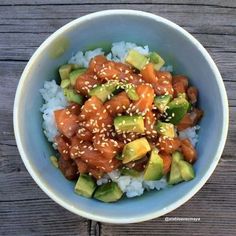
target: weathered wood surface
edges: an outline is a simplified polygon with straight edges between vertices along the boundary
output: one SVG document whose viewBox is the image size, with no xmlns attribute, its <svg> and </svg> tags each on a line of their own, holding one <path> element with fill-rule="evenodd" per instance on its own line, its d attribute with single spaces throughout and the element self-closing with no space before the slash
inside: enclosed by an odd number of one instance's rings
<svg viewBox="0 0 236 236">
<path fill-rule="evenodd" d="M 0 79 L 1 83 L 0 90 L 0 229 L 0 235 L 110 235 L 219 235 L 236 235 L 236 145 L 236 76 L 236 0 L 223 1 L 185 0 L 154 1 L 150 0 L 142 1 L 129 0 L 113 1 L 103 0 L 99 1 L 53 0 L 0 0 Z M 142 223 L 129 225 L 113 225 L 94 222 L 72 214 L 56 204 L 43 193 L 28 174 L 21 160 L 16 147 L 12 124 L 12 109 L 15 91 L 21 74 L 28 60 L 37 47 L 54 31 L 71 20 L 88 13 L 111 8 L 127 9 L 129 8 L 147 11 L 160 15 L 174 21 L 192 33 L 208 50 L 217 64 L 223 77 L 229 98 L 230 112 L 230 127 L 229 134 L 225 149 L 220 162 L 213 175 L 204 187 L 188 202 L 178 209 L 167 215 L 169 217 L 200 217 L 201 221 L 197 223 L 191 222 L 165 222 L 165 217 Z"/>
</svg>

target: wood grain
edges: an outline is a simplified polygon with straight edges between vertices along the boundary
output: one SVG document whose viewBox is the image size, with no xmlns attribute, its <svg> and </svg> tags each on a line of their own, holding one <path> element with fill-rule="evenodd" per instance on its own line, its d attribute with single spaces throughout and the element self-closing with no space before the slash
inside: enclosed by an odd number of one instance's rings
<svg viewBox="0 0 236 236">
<path fill-rule="evenodd" d="M 141 0 L 143 1 L 137 0 L 119 0 L 119 2 L 115 1 L 116 0 L 111 1 L 107 0 L 95 0 L 91 2 L 92 1 L 79 0 L 81 1 L 75 0 L 49 0 L 51 1 L 45 0 L 2 0 L 1 5 L 73 5 L 93 5 L 98 3 L 101 4 L 105 4 L 112 5 L 114 4 L 119 5 L 123 3 L 130 4 L 138 4 L 142 5 L 145 4 L 150 4 L 150 3 L 154 5 L 156 4 L 161 5 L 181 5 L 202 6 L 209 6 L 213 7 L 234 8 L 236 7 L 236 4 L 234 0 L 228 0 L 224 1 L 216 0 L 211 0 L 207 1 L 203 0 L 198 0 L 197 2 L 194 0 L 178 0 L 180 1 L 172 0 L 167 1 L 159 0 Z"/>
<path fill-rule="evenodd" d="M 122 0 L 118 1 L 100 0 L 91 1 L 81 0 L 1 0 L 0 5 L 0 79 L 1 83 L 0 90 L 0 235 L 105 235 L 164 235 L 236 235 L 236 189 L 235 185 L 236 179 L 236 121 L 235 117 L 236 111 L 236 19 L 236 1 L 204 0 L 170 0 L 166 1 L 156 0 Z M 200 222 L 167 222 L 164 217 L 143 223 L 127 225 L 112 225 L 91 221 L 75 215 L 60 207 L 45 195 L 34 182 L 26 170 L 17 151 L 12 124 L 12 110 L 15 91 L 21 74 L 27 62 L 35 50 L 52 32 L 73 19 L 95 11 L 115 8 L 120 9 L 134 9 L 148 11 L 170 19 L 183 27 L 191 33 L 206 47 L 218 66 L 224 80 L 229 100 L 230 110 L 230 127 L 227 142 L 220 162 L 211 178 L 202 189 L 189 201 L 178 209 L 170 213 L 166 217 L 201 217 Z"/>
</svg>

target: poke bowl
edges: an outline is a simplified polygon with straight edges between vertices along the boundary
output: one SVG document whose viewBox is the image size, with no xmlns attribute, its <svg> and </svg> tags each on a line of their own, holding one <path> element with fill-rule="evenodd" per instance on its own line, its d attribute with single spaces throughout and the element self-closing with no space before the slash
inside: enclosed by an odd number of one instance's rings
<svg viewBox="0 0 236 236">
<path fill-rule="evenodd" d="M 18 148 L 24 164 L 35 181 L 46 194 L 63 207 L 76 214 L 97 221 L 113 223 L 134 223 L 159 217 L 175 209 L 187 201 L 202 187 L 212 174 L 222 154 L 228 130 L 228 101 L 221 75 L 211 57 L 199 42 L 181 27 L 161 17 L 145 12 L 129 10 L 108 10 L 87 15 L 72 21 L 55 32 L 38 48 L 28 63 L 22 75 L 17 89 L 14 106 L 14 130 Z"/>
</svg>

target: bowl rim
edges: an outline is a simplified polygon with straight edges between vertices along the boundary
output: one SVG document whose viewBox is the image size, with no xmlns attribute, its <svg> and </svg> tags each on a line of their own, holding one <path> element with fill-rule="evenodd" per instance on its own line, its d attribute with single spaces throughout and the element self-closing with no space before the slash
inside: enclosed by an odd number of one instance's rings
<svg viewBox="0 0 236 236">
<path fill-rule="evenodd" d="M 68 23 L 60 28 L 48 37 L 39 47 L 32 56 L 26 66 L 22 74 L 17 87 L 14 104 L 13 113 L 14 133 L 18 149 L 21 157 L 27 170 L 38 185 L 47 195 L 57 203 L 71 212 L 86 218 L 97 221 L 102 222 L 118 224 L 123 223 L 133 223 L 145 221 L 162 216 L 176 209 L 193 197 L 203 186 L 212 174 L 218 163 L 223 151 L 227 137 L 229 122 L 229 112 L 227 95 L 223 81 L 223 80 L 217 67 L 213 60 L 205 48 L 201 45 L 199 41 L 184 29 L 171 21 L 157 15 L 147 12 L 134 10 L 120 9 L 115 9 L 111 10 L 105 10 L 92 13 L 86 15 L 78 18 Z M 201 179 L 198 184 L 193 187 L 187 194 L 167 207 L 156 212 L 137 217 L 127 218 L 126 217 L 118 218 L 106 217 L 86 212 L 72 206 L 69 202 L 65 202 L 48 187 L 44 183 L 40 176 L 34 172 L 33 168 L 24 150 L 22 142 L 18 120 L 18 116 L 20 112 L 19 106 L 24 87 L 24 81 L 30 71 L 30 67 L 37 59 L 37 58 L 48 44 L 49 44 L 62 33 L 74 25 L 77 25 L 86 21 L 95 19 L 99 17 L 114 15 L 125 15 L 139 16 L 151 19 L 165 24 L 177 31 L 189 39 L 199 50 L 208 62 L 215 76 L 217 84 L 218 85 L 223 106 L 223 124 L 220 142 L 216 152 L 216 154 L 208 170 Z"/>
</svg>

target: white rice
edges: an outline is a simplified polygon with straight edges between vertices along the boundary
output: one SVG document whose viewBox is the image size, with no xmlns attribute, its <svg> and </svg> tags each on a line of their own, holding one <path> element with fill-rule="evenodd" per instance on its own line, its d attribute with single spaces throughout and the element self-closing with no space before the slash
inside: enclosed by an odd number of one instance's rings
<svg viewBox="0 0 236 236">
<path fill-rule="evenodd" d="M 120 41 L 122 42 L 117 42 L 112 44 L 111 51 L 112 52 L 107 55 L 107 59 L 119 62 L 125 62 L 125 59 L 129 51 L 129 50 L 134 49 L 140 53 L 140 54 L 147 55 L 149 54 L 149 48 L 147 45 L 143 47 L 141 46 L 137 46 L 136 44 L 128 42 Z"/>
<path fill-rule="evenodd" d="M 162 66 L 164 67 L 160 68 L 160 71 L 166 71 L 173 72 L 173 66 L 171 65 L 165 65 L 167 66 Z"/>
<path fill-rule="evenodd" d="M 53 141 L 55 137 L 58 133 L 55 122 L 54 117 L 54 111 L 57 110 L 64 108 L 68 105 L 67 101 L 60 86 L 58 86 L 54 80 L 50 81 L 46 81 L 44 82 L 44 86 L 40 91 L 41 94 L 45 102 L 44 103 L 40 110 L 43 114 L 43 122 L 42 126 L 44 131 L 44 133 L 47 138 L 49 142 L 53 142 Z"/>
<path fill-rule="evenodd" d="M 113 43 L 111 48 L 111 52 L 106 56 L 108 60 L 112 60 L 118 62 L 125 62 L 125 59 L 129 51 L 129 50 L 134 49 L 140 53 L 144 55 L 148 55 L 150 51 L 148 45 L 145 45 L 144 47 L 136 45 L 137 44 L 133 43 L 121 41 L 122 42 L 117 42 Z M 74 55 L 72 57 L 68 62 L 68 63 L 77 64 L 87 68 L 91 59 L 96 56 L 99 55 L 104 55 L 105 53 L 102 48 L 97 48 L 97 49 L 83 53 L 82 51 L 79 51 Z M 163 71 L 167 71 L 172 72 L 173 70 L 173 66 L 171 65 L 167 65 L 162 67 L 160 70 Z"/>
<path fill-rule="evenodd" d="M 58 133 L 55 123 L 54 116 L 54 111 L 60 109 L 64 108 L 68 105 L 65 97 L 61 88 L 56 84 L 55 79 L 51 81 L 46 81 L 44 84 L 44 88 L 41 89 L 40 92 L 45 102 L 44 103 L 40 110 L 43 114 L 43 129 L 48 141 L 53 142 L 54 138 Z M 121 176 L 120 171 L 113 171 L 97 181 L 97 184 L 100 185 L 106 183 L 111 180 L 117 182 L 122 191 L 126 194 L 127 197 L 133 197 L 138 196 L 143 194 L 144 190 L 152 190 L 154 189 L 159 190 L 167 187 L 167 183 L 165 177 L 157 181 L 144 181 L 143 176 L 137 177 L 125 176 Z M 112 52 L 107 55 L 107 59 L 119 62 L 124 62 L 127 54 L 130 49 L 134 49 L 144 55 L 149 55 L 149 49 L 147 45 L 143 47 L 132 43 L 121 41 L 123 42 L 117 42 L 112 44 L 111 51 Z M 102 48 L 97 48 L 97 49 L 83 53 L 82 51 L 77 52 L 68 62 L 69 63 L 78 64 L 82 66 L 87 68 L 90 60 L 94 57 L 98 55 L 104 55 Z M 189 128 L 183 131 L 179 132 L 180 139 L 189 138 L 194 146 L 195 146 L 198 140 L 197 130 L 201 127 L 196 126 L 195 127 Z M 167 65 L 161 68 L 162 71 L 173 71 L 172 65 Z"/>
<path fill-rule="evenodd" d="M 198 141 L 198 135 L 197 133 L 200 128 L 199 124 L 198 126 L 197 124 L 196 126 L 188 128 L 184 130 L 179 132 L 179 137 L 180 139 L 184 139 L 188 138 L 194 147 L 195 147 Z"/>
<path fill-rule="evenodd" d="M 98 48 L 92 51 L 88 51 L 84 53 L 82 51 L 78 51 L 73 57 L 72 55 L 72 58 L 67 62 L 73 64 L 77 64 L 87 68 L 91 59 L 96 56 L 98 55 L 102 55 L 105 53 L 102 50 L 102 48 Z"/>
<path fill-rule="evenodd" d="M 154 181 L 144 181 L 143 174 L 142 174 L 138 177 L 125 176 L 121 175 L 119 171 L 116 170 L 109 173 L 102 178 L 97 181 L 97 185 L 101 185 L 106 183 L 110 180 L 117 183 L 122 191 L 125 193 L 128 198 L 139 196 L 143 194 L 144 190 L 154 190 L 154 189 L 158 190 L 158 191 L 167 187 L 167 182 L 165 178 L 164 177 L 160 180 Z"/>
</svg>

